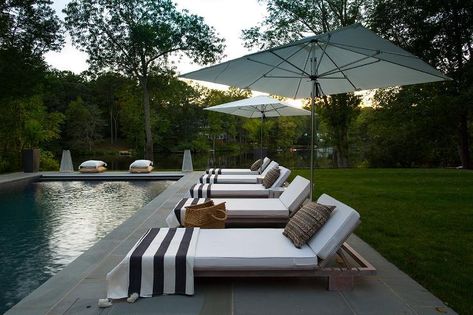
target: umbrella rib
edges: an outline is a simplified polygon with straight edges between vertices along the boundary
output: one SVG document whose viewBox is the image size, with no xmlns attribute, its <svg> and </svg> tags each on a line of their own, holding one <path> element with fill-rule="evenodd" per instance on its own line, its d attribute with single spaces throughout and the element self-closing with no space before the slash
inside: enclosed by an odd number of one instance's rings
<svg viewBox="0 0 473 315">
<path fill-rule="evenodd" d="M 361 49 L 372 51 L 376 51 L 376 52 L 388 54 L 401 56 L 419 60 L 422 61 L 421 59 L 415 56 L 411 55 L 406 55 L 398 53 L 390 52 L 368 48 L 359 47 L 351 45 L 346 45 L 330 43 L 327 42 L 327 44 L 338 48 L 343 49 L 366 56 L 366 53 L 360 52 L 353 49 L 350 49 L 346 47 L 351 47 Z M 409 69 L 421 72 L 422 73 L 437 77 L 443 79 L 445 79 L 445 77 L 441 75 L 431 73 L 427 71 L 408 66 L 397 62 L 391 61 L 381 57 L 376 57 L 377 59 L 399 66 Z"/>
<path fill-rule="evenodd" d="M 276 54 L 272 52 L 273 54 L 282 59 L 282 61 L 278 64 L 275 66 L 268 66 L 273 67 L 261 76 L 259 77 L 247 86 L 248 88 L 254 84 L 258 81 L 263 78 L 277 67 L 279 67 L 285 60 L 280 57 Z M 301 50 L 305 48 L 303 47 L 302 47 L 296 51 L 287 58 L 290 58 L 300 51 Z M 248 58 L 247 58 L 247 60 L 259 63 L 262 63 Z M 298 72 L 297 74 L 299 74 Z"/>
<path fill-rule="evenodd" d="M 299 92 L 303 77 L 301 77 L 297 85 L 297 87 L 294 95 L 294 99 L 296 98 Z M 306 60 L 304 64 L 304 70 L 307 66 L 307 64 L 310 58 L 311 52 L 313 48 L 313 45 L 310 45 L 309 55 L 308 53 L 307 56 Z"/>
<path fill-rule="evenodd" d="M 352 86 L 355 90 L 359 90 L 353 83 L 346 75 L 343 70 L 339 68 L 339 67 L 331 57 L 329 54 L 326 54 L 327 58 L 329 58 L 331 62 L 335 65 L 335 67 L 339 69 L 339 71 Z M 319 45 L 318 42 L 317 45 Z"/>
<path fill-rule="evenodd" d="M 342 69 L 345 70 L 349 70 L 353 68 L 345 68 L 360 62 L 361 62 L 370 58 L 375 58 L 378 60 L 374 61 L 377 62 L 381 61 L 379 59 L 374 56 L 376 55 L 372 55 L 370 56 L 366 56 L 362 58 L 348 63 L 338 67 L 335 64 L 336 68 L 329 70 L 319 75 L 320 76 L 330 75 L 331 74 L 337 73 L 340 72 L 335 70 L 338 70 Z M 369 63 L 366 64 L 366 65 L 370 64 L 375 62 L 371 62 Z M 362 64 L 361 66 L 365 65 L 365 64 Z M 356 67 L 360 66 L 360 65 L 356 66 Z"/>
<path fill-rule="evenodd" d="M 287 69 L 285 69 L 281 67 L 278 66 L 283 63 L 284 62 L 282 62 L 276 66 L 263 62 L 249 58 L 246 59 L 248 60 L 257 63 L 267 66 L 272 67 L 272 68 L 268 73 L 274 69 L 278 69 L 281 70 L 295 74 L 299 75 L 299 73 L 295 71 Z"/>
<path fill-rule="evenodd" d="M 377 49 L 358 46 L 340 43 L 331 43 L 320 40 L 325 43 L 326 43 L 331 46 L 337 47 L 343 49 L 349 50 L 353 52 L 356 52 L 365 55 L 367 54 L 353 50 L 354 49 L 359 49 L 364 50 L 376 52 L 381 52 L 387 54 L 405 57 L 416 59 L 420 59 L 418 57 L 410 54 L 405 54 L 393 52 Z M 350 49 L 348 48 L 354 48 Z"/>
<path fill-rule="evenodd" d="M 331 36 L 329 35 L 328 37 L 328 41 L 323 43 L 325 43 L 325 47 L 324 45 L 321 56 L 316 67 L 316 75 L 318 72 L 318 70 L 323 58 L 323 57 L 326 53 L 326 49 L 330 40 Z M 320 47 L 319 43 L 318 46 Z"/>
<path fill-rule="evenodd" d="M 310 74 L 309 74 L 299 67 L 290 62 L 288 59 L 285 59 L 274 52 L 272 51 L 269 52 L 271 53 L 282 60 L 283 62 L 287 63 L 296 69 L 297 69 L 303 74 L 307 74 L 305 75 L 310 76 Z M 302 47 L 299 51 L 303 49 Z M 291 54 L 291 56 L 289 58 L 293 56 Z"/>
</svg>

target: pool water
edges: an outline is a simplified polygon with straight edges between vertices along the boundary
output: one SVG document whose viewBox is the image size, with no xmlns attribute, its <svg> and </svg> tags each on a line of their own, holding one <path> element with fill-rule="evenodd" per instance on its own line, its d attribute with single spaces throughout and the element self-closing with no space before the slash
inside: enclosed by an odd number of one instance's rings
<svg viewBox="0 0 473 315">
<path fill-rule="evenodd" d="M 41 182 L 33 183 L 24 191 L 16 193 L 0 194 L 0 266 L 0 314 L 2 314 L 89 248 L 132 215 L 139 209 L 153 199 L 172 183 L 168 181 L 138 182 Z"/>
</svg>

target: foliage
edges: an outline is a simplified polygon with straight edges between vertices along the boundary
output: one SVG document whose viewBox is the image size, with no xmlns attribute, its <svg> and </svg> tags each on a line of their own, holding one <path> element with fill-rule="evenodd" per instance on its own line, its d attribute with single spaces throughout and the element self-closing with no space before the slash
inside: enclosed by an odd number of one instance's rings
<svg viewBox="0 0 473 315">
<path fill-rule="evenodd" d="M 333 30 L 341 26 L 347 26 L 363 19 L 362 15 L 366 6 L 369 1 L 355 0 L 304 0 L 300 1 L 282 0 L 259 0 L 259 2 L 266 4 L 266 8 L 268 15 L 256 26 L 243 30 L 243 38 L 245 42 L 245 46 L 249 48 L 258 47 L 261 49 L 268 48 L 287 43 L 305 36 L 322 33 Z"/>
<path fill-rule="evenodd" d="M 39 82 L 44 75 L 45 67 L 42 56 L 46 52 L 50 50 L 59 50 L 64 42 L 60 29 L 60 22 L 51 6 L 52 0 L 42 0 L 20 1 L 8 0 L 0 2 L 0 98 L 9 97 L 20 97 L 31 96 L 37 93 L 36 89 Z"/>
<path fill-rule="evenodd" d="M 467 263 L 473 255 L 471 227 L 473 223 L 473 173 L 469 171 L 438 169 L 367 169 L 317 170 L 315 174 L 316 182 L 315 196 L 326 193 L 356 209 L 360 214 L 362 222 L 355 233 L 382 254 L 387 259 L 421 284 L 460 314 L 472 314 L 471 292 L 473 285 L 473 264 Z M 295 171 L 290 176 L 302 175 L 308 178 L 309 171 Z M 401 292 L 403 298 L 409 299 L 410 292 Z"/>
<path fill-rule="evenodd" d="M 86 104 L 80 97 L 70 103 L 65 113 L 66 117 L 66 126 L 67 134 L 71 147 L 75 149 L 92 151 L 92 147 L 100 140 L 102 139 L 101 130 L 104 123 L 100 116 L 101 112 L 96 105 L 90 104 Z"/>
<path fill-rule="evenodd" d="M 471 132 L 470 127 L 473 114 L 473 104 L 471 96 L 473 74 L 471 57 L 473 50 L 473 3 L 469 1 L 436 1 L 376 0 L 370 10 L 369 24 L 373 30 L 390 40 L 414 53 L 445 72 L 455 80 L 445 84 L 438 84 L 436 90 L 432 90 L 433 96 L 441 98 L 445 106 L 449 107 L 452 114 L 450 124 L 456 127 L 455 138 L 462 163 L 465 168 L 473 167 L 471 160 Z M 449 98 L 443 99 L 444 95 Z"/>
<path fill-rule="evenodd" d="M 64 11 L 67 15 L 64 23 L 71 34 L 74 44 L 82 50 L 88 53 L 88 62 L 92 71 L 96 73 L 105 69 L 125 74 L 138 80 L 143 92 L 144 120 L 146 138 L 145 157 L 152 159 L 153 151 L 152 127 L 148 84 L 149 76 L 152 70 L 161 73 L 166 69 L 168 58 L 174 55 L 185 54 L 195 62 L 204 64 L 216 61 L 217 57 L 223 50 L 223 40 L 218 37 L 214 29 L 205 24 L 202 17 L 191 14 L 185 10 L 180 12 L 171 0 L 152 1 L 126 0 L 74 0 L 69 3 Z"/>
<path fill-rule="evenodd" d="M 59 161 L 57 160 L 52 152 L 44 150 L 40 150 L 40 171 L 58 171 L 60 167 Z"/>
<path fill-rule="evenodd" d="M 324 97 L 320 102 L 320 118 L 326 123 L 328 131 L 326 139 L 327 143 L 332 145 L 336 148 L 335 155 L 336 165 L 339 167 L 346 167 L 350 166 L 349 161 L 349 149 L 350 145 L 349 130 L 353 121 L 357 116 L 359 112 L 359 107 L 362 97 L 349 93 L 346 94 L 334 95 L 330 97 Z"/>
</svg>

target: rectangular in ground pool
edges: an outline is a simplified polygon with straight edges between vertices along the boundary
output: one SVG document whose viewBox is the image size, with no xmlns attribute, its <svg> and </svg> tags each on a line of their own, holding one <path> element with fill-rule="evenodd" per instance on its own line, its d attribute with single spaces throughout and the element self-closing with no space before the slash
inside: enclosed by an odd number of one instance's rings
<svg viewBox="0 0 473 315">
<path fill-rule="evenodd" d="M 127 182 L 115 181 L 111 182 L 64 181 L 60 182 L 36 182 L 31 184 L 22 192 L 0 194 L 0 266 L 0 313 L 2 314 L 84 252 L 153 199 L 174 182 L 168 181 L 143 181 Z"/>
</svg>

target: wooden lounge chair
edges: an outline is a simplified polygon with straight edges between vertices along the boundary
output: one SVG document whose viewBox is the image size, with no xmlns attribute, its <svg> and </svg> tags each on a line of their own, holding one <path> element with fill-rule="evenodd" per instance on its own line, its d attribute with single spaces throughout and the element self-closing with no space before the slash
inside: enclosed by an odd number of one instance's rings
<svg viewBox="0 0 473 315">
<path fill-rule="evenodd" d="M 201 277 L 328 277 L 328 290 L 349 290 L 353 288 L 355 276 L 375 275 L 377 270 L 345 242 L 360 222 L 358 211 L 325 194 L 318 199 L 319 203 L 336 206 L 330 218 L 312 239 L 300 249 L 295 248 L 293 244 L 282 234 L 283 229 L 235 229 L 213 230 L 201 229 L 197 245 L 194 266 L 194 276 Z"/>
<path fill-rule="evenodd" d="M 261 174 L 255 175 L 247 175 L 235 174 L 229 175 L 207 174 L 203 174 L 199 179 L 199 183 L 203 184 L 207 183 L 214 184 L 253 184 L 262 183 L 262 180 L 271 169 L 280 165 L 276 162 L 272 160 L 270 163 Z"/>
<path fill-rule="evenodd" d="M 281 226 L 286 224 L 291 213 L 299 208 L 309 196 L 310 190 L 310 181 L 300 176 L 296 176 L 294 179 L 284 191 L 279 198 L 216 198 L 212 198 L 215 204 L 225 202 L 228 218 L 226 222 L 226 226 Z M 184 222 L 186 206 L 200 204 L 211 199 L 205 198 L 182 198 L 170 212 L 166 220 L 169 227 L 178 227 Z"/>
<path fill-rule="evenodd" d="M 376 269 L 347 244 L 345 242 L 360 223 L 359 213 L 350 207 L 325 194 L 318 199 L 319 203 L 336 206 L 332 212 L 330 218 L 310 240 L 300 248 L 296 248 L 289 239 L 282 234 L 283 229 L 200 229 L 192 255 L 193 277 L 328 277 L 328 290 L 351 290 L 354 285 L 354 277 L 372 275 L 376 274 Z M 120 298 L 129 294 L 129 257 L 144 237 L 144 235 L 125 257 L 120 264 L 107 275 L 108 287 L 108 298 Z M 148 247 L 143 247 L 140 261 L 152 262 L 156 254 L 155 250 L 162 247 L 164 238 L 152 245 L 152 250 Z M 152 279 L 156 277 L 162 277 L 162 273 L 153 276 L 153 270 L 142 271 L 140 263 L 141 278 L 145 274 Z M 183 229 L 177 228 L 175 233 L 184 234 Z M 148 283 L 154 282 L 147 278 Z M 170 251 L 175 252 L 176 248 Z"/>
<path fill-rule="evenodd" d="M 266 188 L 261 184 L 240 184 L 236 185 L 230 184 L 196 184 L 190 188 L 190 197 L 195 198 L 269 198 L 277 198 L 284 190 L 282 187 L 285 182 L 288 178 L 291 172 L 290 170 L 284 167 L 280 167 L 280 175 L 278 178 L 270 188 Z"/>
<path fill-rule="evenodd" d="M 271 161 L 268 157 L 264 157 L 262 165 L 260 169 L 256 171 L 252 171 L 252 170 L 248 168 L 248 169 L 237 168 L 233 169 L 227 168 L 211 168 L 206 170 L 206 174 L 228 175 L 258 175 L 262 173 L 267 167 L 270 163 Z"/>
</svg>

